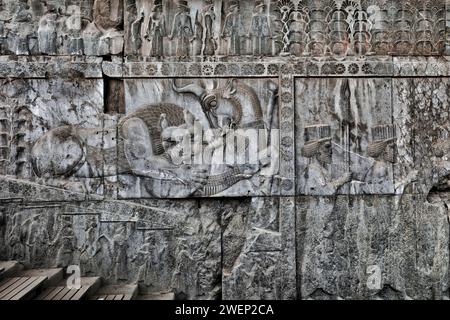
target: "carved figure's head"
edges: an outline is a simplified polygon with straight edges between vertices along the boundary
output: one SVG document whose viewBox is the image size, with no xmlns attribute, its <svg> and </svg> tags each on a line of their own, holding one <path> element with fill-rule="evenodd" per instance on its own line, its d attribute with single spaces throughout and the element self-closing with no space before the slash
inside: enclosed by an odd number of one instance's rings
<svg viewBox="0 0 450 320">
<path fill-rule="evenodd" d="M 321 124 L 309 126 L 305 128 L 305 144 L 303 148 L 303 155 L 308 158 L 316 157 L 319 162 L 323 164 L 331 164 L 332 162 L 331 127 L 328 125 Z"/>
<path fill-rule="evenodd" d="M 163 9 L 162 0 L 155 0 L 153 5 L 152 12 L 161 13 Z"/>
<path fill-rule="evenodd" d="M 381 126 L 376 126 L 371 129 L 372 138 L 372 142 L 368 145 L 368 155 L 373 158 L 376 159 L 383 157 L 384 160 L 391 163 L 395 163 L 395 146 L 396 148 L 395 140 L 394 127 L 391 125 L 379 125 Z"/>
<path fill-rule="evenodd" d="M 256 2 L 255 0 L 254 12 L 256 13 L 263 14 L 266 9 L 266 5 L 264 0 L 257 0 Z"/>
<path fill-rule="evenodd" d="M 203 9 L 203 13 L 206 14 L 215 15 L 214 8 L 215 10 L 214 5 L 215 4 L 211 1 L 207 1 L 204 8 Z"/>
<path fill-rule="evenodd" d="M 65 126 L 51 130 L 38 139 L 31 151 L 33 169 L 37 176 L 48 178 L 64 176 L 68 176 L 76 172 L 85 163 L 85 152 L 83 144 L 79 137 L 78 138 L 73 127 L 69 126 Z"/>
<path fill-rule="evenodd" d="M 230 4 L 228 10 L 230 12 L 235 13 L 239 11 L 239 3 L 236 1 L 230 1 Z"/>
<path fill-rule="evenodd" d="M 177 2 L 177 6 L 179 10 L 185 12 L 189 12 L 190 10 L 188 3 L 188 1 L 182 0 L 178 0 Z"/>
</svg>

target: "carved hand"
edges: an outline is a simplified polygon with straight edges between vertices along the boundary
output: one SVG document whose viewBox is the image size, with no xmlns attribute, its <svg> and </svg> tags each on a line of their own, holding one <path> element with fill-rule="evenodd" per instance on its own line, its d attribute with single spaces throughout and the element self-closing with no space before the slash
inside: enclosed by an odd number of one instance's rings
<svg viewBox="0 0 450 320">
<path fill-rule="evenodd" d="M 353 173 L 351 172 L 347 172 L 340 178 L 335 181 L 334 180 L 333 186 L 336 188 L 338 188 L 347 183 L 351 181 L 352 181 L 353 175 Z"/>
<path fill-rule="evenodd" d="M 195 186 L 196 189 L 198 189 L 205 185 L 207 183 L 208 173 L 207 169 L 201 168 L 193 168 L 190 166 L 183 166 L 179 171 L 178 177 L 185 181 L 186 182 L 191 184 Z"/>
</svg>

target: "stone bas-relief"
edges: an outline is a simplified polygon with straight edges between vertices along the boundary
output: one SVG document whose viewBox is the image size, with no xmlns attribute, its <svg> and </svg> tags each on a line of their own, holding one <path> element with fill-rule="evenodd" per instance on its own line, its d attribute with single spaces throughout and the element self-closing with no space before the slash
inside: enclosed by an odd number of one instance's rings
<svg viewBox="0 0 450 320">
<path fill-rule="evenodd" d="M 212 57 L 227 58 L 237 55 L 258 57 L 275 56 L 334 56 L 338 57 L 376 55 L 443 55 L 446 47 L 445 42 L 446 11 L 444 0 L 427 0 L 417 5 L 411 1 L 385 1 L 331 0 L 327 1 L 305 0 L 298 1 L 280 0 L 262 0 L 258 1 L 188 0 L 171 1 L 165 0 L 139 1 L 131 0 L 100 0 L 86 1 L 76 0 L 65 3 L 50 1 L 4 0 L 1 7 L 0 24 L 0 48 L 3 54 L 30 55 L 119 55 L 125 50 L 125 55 L 157 58 L 172 56 L 182 60 L 198 57 Z"/>
<path fill-rule="evenodd" d="M 449 155 L 449 56 L 445 56 L 448 1 L 308 0 L 175 0 L 99 0 L 79 1 L 1 0 L 0 13 L 0 260 L 18 260 L 31 269 L 79 265 L 84 276 L 102 276 L 106 284 L 139 284 L 141 293 L 174 292 L 177 299 L 449 299 Z"/>
<path fill-rule="evenodd" d="M 297 241 L 298 273 L 302 275 L 300 290 L 302 299 L 440 299 L 448 297 L 449 254 L 448 250 L 449 234 L 448 211 L 442 199 L 434 200 L 422 195 L 406 195 L 402 196 L 368 196 L 300 197 L 297 201 Z M 375 276 L 371 270 L 376 270 Z"/>
<path fill-rule="evenodd" d="M 85 1 L 77 0 L 63 3 L 59 1 L 31 1 L 23 0 L 17 1 L 3 0 L 1 9 L 0 24 L 1 28 L 0 47 L 2 54 L 28 55 L 92 55 L 96 56 L 120 54 L 123 50 L 123 2 L 119 0 L 103 0 Z"/>
<path fill-rule="evenodd" d="M 448 80 L 434 78 L 418 79 L 392 79 L 388 78 L 370 79 L 320 78 L 322 79 L 296 79 L 296 130 L 298 155 L 297 160 L 297 192 L 305 195 L 361 194 L 394 194 L 415 193 L 428 194 L 440 178 L 447 178 L 445 160 L 447 156 L 445 147 L 448 135 Z"/>
<path fill-rule="evenodd" d="M 26 266 L 35 268 L 65 266 L 73 264 L 79 265 L 85 276 L 102 276 L 107 283 L 115 284 L 126 283 L 138 283 L 142 293 L 174 292 L 179 299 L 234 299 L 236 291 L 231 289 L 222 292 L 222 281 L 234 286 L 244 287 L 253 286 L 246 298 L 293 298 L 295 294 L 295 277 L 284 276 L 286 280 L 273 283 L 270 277 L 258 282 L 235 276 L 243 272 L 255 272 L 255 276 L 269 276 L 265 268 L 272 263 L 278 264 L 276 274 L 287 272 L 294 276 L 295 260 L 283 261 L 281 255 L 294 257 L 294 245 L 286 242 L 280 233 L 284 228 L 282 222 L 283 202 L 273 199 L 258 198 L 239 200 L 148 200 L 136 202 L 122 201 L 63 201 L 60 189 L 43 187 L 33 183 L 23 185 L 15 179 L 2 179 L 1 193 L 10 200 L 2 199 L 1 212 L 6 214 L 1 230 L 0 254 L 23 262 Z M 241 259 L 246 259 L 246 255 L 260 255 L 248 270 L 237 262 Z M 36 201 L 36 195 L 47 193 L 46 200 Z M 280 259 L 265 261 L 265 252 Z M 66 191 L 67 200 L 77 196 Z"/>
<path fill-rule="evenodd" d="M 176 80 L 125 80 L 126 117 L 122 119 L 119 125 L 119 141 L 119 157 L 122 148 L 131 171 L 131 175 L 126 172 L 119 172 L 119 196 L 124 198 L 142 196 L 163 197 L 210 196 L 266 195 L 275 193 L 280 180 L 277 176 L 278 170 L 278 105 L 277 101 L 278 85 L 272 80 L 219 79 L 215 80 L 192 79 Z M 143 146 L 148 146 L 148 150 L 142 150 Z"/>
<path fill-rule="evenodd" d="M 110 149 L 115 137 L 115 133 L 104 131 L 102 126 L 114 121 L 113 117 L 103 116 L 103 83 L 98 80 L 73 81 L 69 83 L 59 80 L 18 80 L 2 80 L 1 99 L 1 120 L 2 138 L 1 145 L 2 151 L 0 167 L 3 175 L 13 176 L 24 181 L 34 181 L 38 183 L 68 189 L 82 193 L 101 195 L 106 193 L 104 177 L 109 177 L 115 174 L 112 162 L 104 161 L 108 154 L 101 151 Z M 86 142 L 82 151 L 78 136 L 70 133 L 76 131 Z M 74 170 L 73 163 L 78 163 L 77 171 L 81 173 L 71 178 L 70 172 Z M 95 154 L 95 159 L 85 161 L 85 153 Z M 83 98 L 84 94 L 90 96 L 89 101 Z M 89 128 L 101 128 L 96 131 Z"/>
<path fill-rule="evenodd" d="M 297 160 L 297 187 L 299 193 L 307 195 L 361 194 L 396 194 L 394 171 L 396 151 L 395 124 L 391 100 L 392 88 L 391 79 L 324 79 L 296 79 L 297 118 L 296 123 L 297 146 L 299 153 Z"/>
<path fill-rule="evenodd" d="M 447 78 L 442 79 L 428 78 L 416 78 L 412 79 L 397 79 L 393 80 L 394 88 L 394 116 L 398 122 L 397 130 L 398 138 L 398 153 L 401 158 L 402 165 L 398 167 L 398 176 L 407 176 L 416 173 L 414 179 L 407 192 L 426 194 L 448 176 L 447 172 L 448 150 L 447 144 L 450 127 L 447 115 L 450 107 L 448 94 L 450 84 Z"/>
<path fill-rule="evenodd" d="M 16 108 L 21 126 L 10 130 L 20 130 L 11 134 L 11 138 L 27 128 L 27 132 L 20 134 L 19 145 L 16 157 L 28 159 L 20 164 L 29 166 L 29 177 L 60 183 L 68 188 L 75 187 L 69 181 L 74 179 L 81 182 L 98 181 L 103 185 L 105 180 L 109 181 L 108 190 L 99 189 L 99 193 L 109 192 L 113 196 L 117 192 L 119 198 L 182 198 L 192 196 L 239 196 L 276 194 L 282 179 L 278 174 L 279 167 L 278 152 L 278 85 L 272 80 L 246 80 L 242 79 L 196 80 L 169 79 L 141 81 L 129 80 L 125 81 L 125 95 L 126 115 L 108 116 L 98 111 L 90 121 L 93 125 L 78 125 L 77 111 L 69 108 L 66 113 L 59 111 L 64 118 L 44 128 L 38 126 L 39 117 L 52 119 L 54 115 L 41 110 L 38 117 L 29 114 L 31 126 L 26 127 L 26 110 Z M 28 139 L 28 149 L 23 149 L 21 139 Z M 21 176 L 22 167 L 16 167 L 16 176 Z"/>
<path fill-rule="evenodd" d="M 207 58 L 213 56 L 228 58 L 238 55 L 259 57 L 270 56 L 333 56 L 338 57 L 376 55 L 442 55 L 445 49 L 445 1 L 428 0 L 417 6 L 409 1 L 342 1 L 338 0 L 322 1 L 308 0 L 296 1 L 282 0 L 254 1 L 223 1 L 204 0 L 172 1 L 155 0 L 150 2 L 134 1 L 126 1 L 125 26 L 126 37 L 125 46 L 126 54 L 149 57 L 173 56 L 183 60 L 193 57 L 202 57 Z"/>
</svg>

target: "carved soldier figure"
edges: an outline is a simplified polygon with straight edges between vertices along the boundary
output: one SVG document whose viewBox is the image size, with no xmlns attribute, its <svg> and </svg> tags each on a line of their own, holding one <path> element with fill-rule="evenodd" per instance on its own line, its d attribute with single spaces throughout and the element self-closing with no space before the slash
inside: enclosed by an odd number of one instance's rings
<svg viewBox="0 0 450 320">
<path fill-rule="evenodd" d="M 202 22 L 200 17 L 199 19 L 199 15 L 198 10 L 196 13 L 194 27 L 194 37 L 192 43 L 193 41 L 193 53 L 195 56 L 199 56 L 202 54 L 203 44 L 203 27 Z"/>
<path fill-rule="evenodd" d="M 252 47 L 254 56 L 265 56 L 271 53 L 271 47 L 270 40 L 272 36 L 271 34 L 269 18 L 266 12 L 266 6 L 264 0 L 259 0 L 255 2 L 255 3 L 251 26 L 248 35 L 248 37 L 252 39 Z"/>
<path fill-rule="evenodd" d="M 56 28 L 57 16 L 56 8 L 50 3 L 48 7 L 48 12 L 40 19 L 38 31 L 39 51 L 46 54 L 56 54 L 57 50 L 57 32 Z"/>
<path fill-rule="evenodd" d="M 213 24 L 216 18 L 214 10 L 214 4 L 209 4 L 204 8 L 202 16 L 204 36 L 204 43 L 202 51 L 202 55 L 207 56 L 213 56 L 217 48 L 216 43 L 214 39 L 213 28 Z"/>
<path fill-rule="evenodd" d="M 18 55 L 29 55 L 29 38 L 33 32 L 32 30 L 33 26 L 31 22 L 32 22 L 32 15 L 28 5 L 26 1 L 20 0 L 18 3 L 18 8 L 13 17 L 13 21 L 16 25 L 17 30 L 16 31 L 17 37 L 16 35 L 15 52 Z"/>
<path fill-rule="evenodd" d="M 93 7 L 93 15 L 96 26 L 103 32 L 109 29 L 116 29 L 122 24 L 123 20 L 123 8 L 120 0 L 95 0 Z"/>
<path fill-rule="evenodd" d="M 303 148 L 303 156 L 310 159 L 310 161 L 304 173 L 306 178 L 305 193 L 309 195 L 319 193 L 323 195 L 333 195 L 345 184 L 351 181 L 353 175 L 349 172 L 344 174 L 341 178 L 331 181 L 328 167 L 332 162 L 331 131 L 331 127 L 328 125 L 319 124 L 306 127 L 305 130 L 305 144 Z"/>
<path fill-rule="evenodd" d="M 163 44 L 164 46 L 163 40 L 166 35 L 165 17 L 163 13 L 162 0 L 158 0 L 154 2 L 154 6 L 151 13 L 148 26 L 145 37 L 147 40 L 151 41 L 151 51 L 150 55 L 156 57 L 162 57 L 164 53 Z"/>
<path fill-rule="evenodd" d="M 142 42 L 141 33 L 142 25 L 144 21 L 144 12 L 142 11 L 139 16 L 131 25 L 131 35 L 132 49 L 134 53 L 139 54 L 142 46 Z"/>
<path fill-rule="evenodd" d="M 176 48 L 176 55 L 181 58 L 189 57 L 190 53 L 190 43 L 193 36 L 193 30 L 192 21 L 190 15 L 190 9 L 187 1 L 179 0 L 178 3 L 178 11 L 175 15 L 172 27 L 171 34 L 169 37 L 170 40 L 177 39 Z"/>
<path fill-rule="evenodd" d="M 113 270 L 116 281 L 124 280 L 128 280 L 129 269 L 128 268 L 128 257 L 127 252 L 129 246 L 127 240 L 128 238 L 127 233 L 127 227 L 125 223 L 116 230 L 112 240 L 113 258 Z"/>
<path fill-rule="evenodd" d="M 241 54 L 241 37 L 243 34 L 243 26 L 239 9 L 239 5 L 237 1 L 232 1 L 228 10 L 228 14 L 226 15 L 224 25 L 221 34 L 221 38 L 227 39 L 228 43 L 228 55 L 233 56 Z"/>
<path fill-rule="evenodd" d="M 369 190 L 365 190 L 365 192 L 379 194 L 388 193 L 392 192 L 391 186 L 387 185 L 390 175 L 392 178 L 392 168 L 391 164 L 395 163 L 395 144 L 394 127 L 391 125 L 382 125 L 371 128 L 372 140 L 368 147 L 368 156 L 375 160 L 372 166 L 366 174 L 364 179 L 366 186 Z"/>
<path fill-rule="evenodd" d="M 95 265 L 93 260 L 97 249 L 96 244 L 98 225 L 94 219 L 89 219 L 86 221 L 85 234 L 85 240 L 80 249 L 80 263 L 85 273 L 88 274 L 95 272 Z"/>
</svg>

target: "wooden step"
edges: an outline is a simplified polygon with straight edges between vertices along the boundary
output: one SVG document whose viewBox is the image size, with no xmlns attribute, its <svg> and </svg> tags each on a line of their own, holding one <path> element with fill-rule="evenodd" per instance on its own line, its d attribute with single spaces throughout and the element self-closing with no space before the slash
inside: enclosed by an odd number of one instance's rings
<svg viewBox="0 0 450 320">
<path fill-rule="evenodd" d="M 22 300 L 27 299 L 35 293 L 39 288 L 43 286 L 44 282 L 46 281 L 46 277 L 36 276 L 38 277 L 16 277 L 8 278 L 4 279 L 2 283 L 0 283 L 0 300 Z"/>
<path fill-rule="evenodd" d="M 66 280 L 62 280 L 56 286 L 52 286 L 43 291 L 35 300 L 80 300 L 91 297 L 101 286 L 101 277 L 81 277 L 81 287 L 78 289 L 68 287 Z"/>
<path fill-rule="evenodd" d="M 134 300 L 138 293 L 138 285 L 131 284 L 133 285 L 110 285 L 100 288 L 90 300 Z"/>
<path fill-rule="evenodd" d="M 60 282 L 63 278 L 64 274 L 64 270 L 61 268 L 54 268 L 52 269 L 33 269 L 25 270 L 18 272 L 16 276 L 25 277 L 46 277 L 46 280 L 42 287 L 44 289 L 49 287 L 54 286 Z"/>
<path fill-rule="evenodd" d="M 5 277 L 0 283 L 0 300 L 26 300 L 33 297 L 41 290 L 51 285 L 57 280 L 62 278 L 62 269 L 39 269 L 35 270 L 28 270 L 16 272 L 14 277 Z"/>
<path fill-rule="evenodd" d="M 14 276 L 17 272 L 21 271 L 23 268 L 22 264 L 16 261 L 0 261 L 0 280 L 4 279 L 5 278 Z"/>
<path fill-rule="evenodd" d="M 175 300 L 175 294 L 172 292 L 156 292 L 158 293 L 154 293 L 142 294 L 137 297 L 137 300 Z"/>
</svg>

